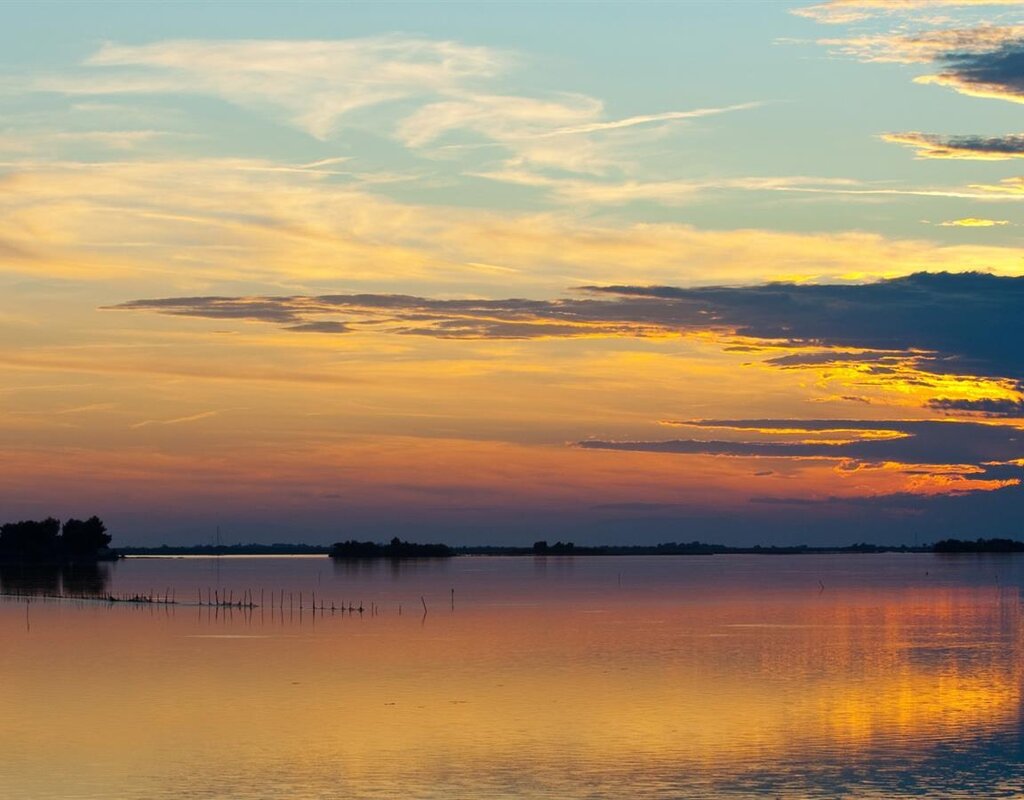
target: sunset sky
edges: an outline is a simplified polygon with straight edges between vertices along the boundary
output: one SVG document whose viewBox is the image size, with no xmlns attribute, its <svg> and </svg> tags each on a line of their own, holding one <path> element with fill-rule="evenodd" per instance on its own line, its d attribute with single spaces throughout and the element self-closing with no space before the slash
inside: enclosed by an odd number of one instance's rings
<svg viewBox="0 0 1024 800">
<path fill-rule="evenodd" d="M 901 542 L 1024 533 L 1024 253 L 1024 0 L 835 0 L 820 3 L 532 4 L 88 4 L 6 3 L 0 18 L 0 519 L 100 514 L 119 544 L 210 543 L 218 525 L 226 542 L 403 538 L 464 544 L 566 539 L 588 544 L 702 540 L 729 544 Z"/>
</svg>

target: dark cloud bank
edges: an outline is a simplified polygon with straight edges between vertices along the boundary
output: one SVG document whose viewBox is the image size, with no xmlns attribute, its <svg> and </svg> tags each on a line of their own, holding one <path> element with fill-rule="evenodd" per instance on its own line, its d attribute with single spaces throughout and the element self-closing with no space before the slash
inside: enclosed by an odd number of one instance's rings
<svg viewBox="0 0 1024 800">
<path fill-rule="evenodd" d="M 181 316 L 262 321 L 292 330 L 339 334 L 368 329 L 449 339 L 518 339 L 604 335 L 630 337 L 713 331 L 765 340 L 777 346 L 863 349 L 872 353 L 793 353 L 768 362 L 781 367 L 863 360 L 883 369 L 900 359 L 912 358 L 920 369 L 936 373 L 1003 377 L 1018 381 L 1024 377 L 1024 278 L 999 277 L 982 273 L 920 273 L 894 279 L 859 285 L 818 285 L 777 283 L 744 287 L 582 286 L 581 296 L 549 300 L 509 299 L 436 299 L 394 294 L 344 294 L 272 297 L 188 297 L 134 300 L 113 308 Z M 976 410 L 992 414 L 1019 413 L 1017 407 L 983 400 Z M 949 401 L 949 410 L 972 410 L 961 401 Z"/>
<path fill-rule="evenodd" d="M 980 52 L 949 52 L 941 58 L 944 68 L 939 76 L 941 80 L 964 90 L 995 94 L 1017 100 L 1024 98 L 1024 41 L 1009 41 L 998 49 Z"/>
<path fill-rule="evenodd" d="M 1024 451 L 1024 431 L 1014 426 L 978 423 L 913 420 L 892 421 L 763 419 L 759 420 L 694 420 L 675 423 L 693 431 L 713 430 L 755 433 L 769 439 L 753 441 L 714 440 L 689 438 L 650 442 L 588 441 L 579 444 L 585 448 L 753 457 L 845 459 L 863 463 L 896 463 L 948 466 L 998 464 L 1018 459 Z M 806 441 L 795 442 L 771 440 L 772 435 L 795 428 L 809 432 L 836 431 L 837 443 Z M 891 438 L 857 438 L 857 432 L 889 432 L 895 435 Z"/>
<path fill-rule="evenodd" d="M 841 469 L 851 471 L 888 464 L 905 475 L 940 473 L 956 482 L 947 487 L 950 494 L 972 492 L 992 481 L 1020 481 L 1024 474 L 1020 460 L 1024 452 L 1024 430 L 1012 425 L 922 420 L 874 421 L 840 419 L 824 420 L 761 419 L 757 420 L 695 420 L 674 422 L 694 437 L 652 441 L 617 441 L 589 440 L 577 443 L 584 449 L 695 455 L 833 461 Z M 879 498 L 830 498 L 825 501 L 802 498 L 754 498 L 754 502 L 791 505 L 871 503 L 903 508 L 921 507 L 930 501 L 918 495 L 897 494 Z M 809 433 L 830 433 L 829 441 L 784 441 L 779 437 L 796 429 Z M 738 436 L 739 440 L 700 436 L 708 432 L 713 437 L 728 432 Z M 772 472 L 761 470 L 754 475 L 767 477 Z M 876 438 L 860 438 L 865 434 L 873 434 Z M 879 438 L 877 434 L 887 434 L 892 438 Z"/>
</svg>

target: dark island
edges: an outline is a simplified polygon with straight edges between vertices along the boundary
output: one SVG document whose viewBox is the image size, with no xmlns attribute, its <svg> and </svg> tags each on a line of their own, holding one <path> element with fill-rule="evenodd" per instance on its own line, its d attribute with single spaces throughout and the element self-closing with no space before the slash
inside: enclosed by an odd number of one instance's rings
<svg viewBox="0 0 1024 800">
<path fill-rule="evenodd" d="M 987 539 L 979 538 L 972 541 L 968 540 L 950 539 L 941 540 L 933 545 L 933 551 L 937 553 L 1005 553 L 1024 552 L 1024 542 L 1003 538 L 995 538 Z"/>
<path fill-rule="evenodd" d="M 115 560 L 119 555 L 109 547 L 112 537 L 107 533 L 105 524 L 94 515 L 87 520 L 69 519 L 62 524 L 58 519 L 51 517 L 40 521 L 26 520 L 0 525 L 0 561 L 10 563 L 58 564 L 72 562 L 89 562 Z"/>
<path fill-rule="evenodd" d="M 329 554 L 332 559 L 376 559 L 447 558 L 456 555 L 456 551 L 444 544 L 420 544 L 403 541 L 395 536 L 387 545 L 367 541 L 363 542 L 352 540 L 336 543 L 330 547 Z"/>
</svg>

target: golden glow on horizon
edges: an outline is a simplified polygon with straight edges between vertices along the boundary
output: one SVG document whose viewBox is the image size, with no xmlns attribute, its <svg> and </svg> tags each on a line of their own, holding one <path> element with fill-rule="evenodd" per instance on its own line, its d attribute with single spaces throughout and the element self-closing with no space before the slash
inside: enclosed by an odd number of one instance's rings
<svg viewBox="0 0 1024 800">
<path fill-rule="evenodd" d="M 817 355 L 821 348 L 782 348 L 736 337 L 594 338 L 517 341 L 450 341 L 364 332 L 337 336 L 297 334 L 256 323 L 95 314 L 123 326 L 112 339 L 98 334 L 74 347 L 47 345 L 44 340 L 0 354 L 10 379 L 0 398 L 8 456 L 0 470 L 13 491 L 44 501 L 55 492 L 79 509 L 93 504 L 132 509 L 159 502 L 186 505 L 201 514 L 218 507 L 248 508 L 254 503 L 324 510 L 341 507 L 421 510 L 451 505 L 473 509 L 587 509 L 607 503 L 659 503 L 737 507 L 754 498 L 855 498 L 907 492 L 924 495 L 993 490 L 1018 483 L 1006 477 L 985 480 L 972 465 L 899 464 L 865 465 L 853 476 L 845 458 L 741 457 L 586 451 L 570 446 L 585 439 L 654 440 L 666 438 L 662 421 L 684 418 L 869 418 L 877 422 L 869 429 L 804 430 L 796 420 L 780 429 L 739 431 L 734 434 L 821 445 L 905 439 L 885 426 L 895 407 L 901 419 L 943 419 L 921 407 L 932 399 L 1020 399 L 1010 381 L 924 373 L 905 355 L 891 373 L 874 374 L 862 364 L 812 364 L 782 369 L 764 361 L 782 355 Z M 871 404 L 844 399 L 851 394 L 870 397 Z"/>
</svg>

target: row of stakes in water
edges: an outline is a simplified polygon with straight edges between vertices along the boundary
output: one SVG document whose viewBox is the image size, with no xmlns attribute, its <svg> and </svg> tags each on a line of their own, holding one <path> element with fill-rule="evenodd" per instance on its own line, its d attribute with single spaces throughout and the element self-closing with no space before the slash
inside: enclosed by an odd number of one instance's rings
<svg viewBox="0 0 1024 800">
<path fill-rule="evenodd" d="M 27 600 L 36 599 L 68 600 L 155 605 L 191 605 L 235 609 L 252 609 L 265 607 L 265 592 L 261 590 L 259 603 L 255 602 L 255 597 L 251 590 L 244 591 L 238 601 L 234 600 L 234 592 L 207 589 L 205 601 L 202 590 L 198 590 L 196 604 L 176 601 L 176 595 L 169 587 L 163 595 L 151 591 L 147 594 L 141 593 L 125 593 L 100 595 L 69 593 L 3 592 L 0 596 Z M 290 611 L 308 609 L 321 612 L 363 613 L 368 610 L 375 616 L 380 608 L 372 602 L 370 609 L 365 609 L 361 601 L 357 607 L 350 603 L 336 606 L 333 600 L 328 606 L 322 597 L 318 606 L 315 592 L 312 594 L 312 606 L 305 606 L 303 593 L 298 593 L 296 607 L 296 593 L 287 592 L 287 606 L 285 600 L 285 592 L 271 592 L 269 608 L 284 611 L 286 607 Z M 424 614 L 427 610 L 425 600 L 421 597 Z M 398 605 L 398 614 L 402 614 L 402 604 Z M 452 606 L 454 609 L 454 589 L 452 589 Z"/>
</svg>

